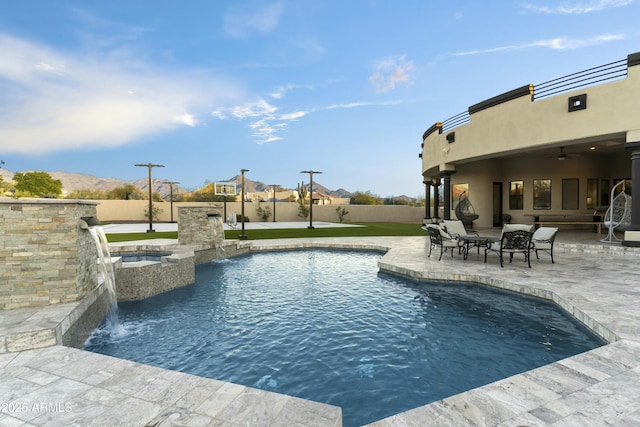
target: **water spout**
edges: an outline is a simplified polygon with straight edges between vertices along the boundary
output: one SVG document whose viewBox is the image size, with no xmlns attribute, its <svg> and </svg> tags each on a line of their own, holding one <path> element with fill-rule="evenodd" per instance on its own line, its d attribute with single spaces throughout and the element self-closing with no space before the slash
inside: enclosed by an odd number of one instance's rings
<svg viewBox="0 0 640 427">
<path fill-rule="evenodd" d="M 91 225 L 85 218 L 81 218 L 89 226 L 88 230 L 96 245 L 98 256 L 98 266 L 99 272 L 110 296 L 112 304 L 107 314 L 107 319 L 113 329 L 119 325 L 115 277 L 107 239 L 104 230 L 98 221 L 96 225 Z M 96 221 L 98 219 L 92 218 Z"/>
</svg>

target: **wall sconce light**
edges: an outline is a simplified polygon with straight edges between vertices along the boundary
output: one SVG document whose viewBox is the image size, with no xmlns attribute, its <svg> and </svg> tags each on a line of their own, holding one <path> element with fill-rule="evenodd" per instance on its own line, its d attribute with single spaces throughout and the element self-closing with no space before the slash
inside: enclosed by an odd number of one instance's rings
<svg viewBox="0 0 640 427">
<path fill-rule="evenodd" d="M 446 135 L 446 140 L 449 142 L 447 143 L 451 143 L 455 142 L 455 132 L 450 132 L 450 133 Z"/>
<path fill-rule="evenodd" d="M 577 96 L 569 97 L 568 100 L 568 112 L 578 111 L 579 110 L 583 110 L 587 108 L 587 94 L 582 94 Z"/>
<path fill-rule="evenodd" d="M 419 153 L 418 157 L 421 158 L 423 157 L 422 153 Z"/>
</svg>

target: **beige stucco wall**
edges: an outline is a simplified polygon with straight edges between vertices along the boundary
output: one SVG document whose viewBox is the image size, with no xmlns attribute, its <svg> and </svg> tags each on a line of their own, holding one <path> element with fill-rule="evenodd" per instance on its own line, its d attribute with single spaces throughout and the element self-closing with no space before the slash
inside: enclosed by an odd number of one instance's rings
<svg viewBox="0 0 640 427">
<path fill-rule="evenodd" d="M 514 153 L 526 151 L 535 147 L 571 145 L 577 141 L 595 137 L 625 137 L 628 132 L 633 132 L 640 128 L 640 117 L 637 112 L 637 101 L 640 97 L 640 66 L 628 68 L 628 78 L 592 87 L 585 88 L 536 101 L 526 96 L 488 108 L 471 115 L 470 122 L 455 128 L 455 143 L 448 143 L 446 137 L 447 131 L 441 134 L 434 132 L 424 140 L 422 167 L 426 175 L 437 175 L 441 165 L 491 157 L 504 153 Z M 568 113 L 568 97 L 587 93 L 587 109 Z"/>
<path fill-rule="evenodd" d="M 336 222 L 340 221 L 336 212 L 337 207 L 345 208 L 349 213 L 345 218 L 344 222 L 392 222 L 421 223 L 424 216 L 424 208 L 419 208 L 400 205 L 389 206 L 351 205 L 313 205 L 313 220 Z M 148 207 L 148 200 L 103 200 L 98 202 L 97 211 L 98 219 L 102 222 L 110 222 L 127 221 L 144 222 L 148 221 L 144 214 Z M 308 221 L 298 215 L 298 203 L 292 202 L 277 202 L 275 209 L 277 222 L 294 221 Z M 253 222 L 262 221 L 256 212 L 259 207 L 269 207 L 272 213 L 268 221 L 273 221 L 274 205 L 270 202 L 259 203 L 255 202 L 246 202 L 245 207 L 245 215 Z M 171 204 L 167 202 L 153 203 L 161 209 L 157 222 L 170 222 L 170 210 Z M 173 202 L 174 222 L 178 219 L 178 206 L 218 206 L 223 209 L 223 203 L 179 203 Z M 227 215 L 232 212 L 236 212 L 239 217 L 241 210 L 241 202 L 227 202 Z"/>
</svg>

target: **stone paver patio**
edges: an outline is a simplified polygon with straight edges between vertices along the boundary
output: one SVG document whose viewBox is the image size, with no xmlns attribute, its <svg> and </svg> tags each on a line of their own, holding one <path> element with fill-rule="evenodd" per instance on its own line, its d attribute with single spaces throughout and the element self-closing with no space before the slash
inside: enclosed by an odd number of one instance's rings
<svg viewBox="0 0 640 427">
<path fill-rule="evenodd" d="M 465 262 L 460 255 L 427 258 L 428 241 L 427 237 L 383 237 L 264 240 L 246 242 L 256 251 L 310 247 L 386 250 L 379 263 L 380 269 L 414 278 L 473 282 L 551 299 L 609 341 L 609 345 L 372 423 L 376 426 L 483 426 L 556 425 L 561 426 L 640 425 L 640 271 L 635 263 L 640 261 L 640 249 L 601 245 L 593 233 L 570 234 L 561 232 L 556 243 L 556 263 L 552 265 L 547 255 L 533 261 L 531 270 L 518 259 L 501 269 L 495 254 L 484 264 L 482 255 L 472 252 Z M 340 426 L 342 421 L 340 408 L 153 367 L 44 342 L 44 348 L 26 349 L 38 346 L 39 332 L 53 328 L 53 335 L 68 319 L 69 310 L 58 308 L 47 310 L 7 310 L 0 313 L 0 426 L 54 425 L 251 425 Z"/>
</svg>

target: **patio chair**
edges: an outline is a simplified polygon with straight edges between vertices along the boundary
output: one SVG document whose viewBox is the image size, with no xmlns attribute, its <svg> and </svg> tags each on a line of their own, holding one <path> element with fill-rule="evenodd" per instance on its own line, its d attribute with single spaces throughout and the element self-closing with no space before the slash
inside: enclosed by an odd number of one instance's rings
<svg viewBox="0 0 640 427">
<path fill-rule="evenodd" d="M 460 220 L 444 220 L 443 222 L 446 232 L 450 235 L 456 237 L 460 237 L 472 235 L 478 235 L 478 232 L 474 230 L 467 230 L 464 225 L 464 223 Z"/>
<path fill-rule="evenodd" d="M 227 222 L 228 226 L 232 229 L 236 229 L 237 227 L 237 217 L 235 212 L 230 212 L 232 213 L 229 213 Z"/>
<path fill-rule="evenodd" d="M 462 221 L 465 227 L 472 228 L 472 222 L 480 217 L 478 216 L 475 211 L 466 194 L 465 195 L 466 191 L 463 191 L 459 197 L 459 201 L 455 209 L 455 214 L 458 219 Z"/>
<path fill-rule="evenodd" d="M 517 253 L 523 253 L 529 268 L 531 268 L 530 261 L 530 253 L 532 249 L 532 239 L 533 233 L 527 230 L 521 229 L 516 229 L 512 231 L 506 231 L 507 225 L 505 225 L 499 241 L 493 242 L 485 248 L 485 262 L 486 264 L 488 252 L 494 252 L 499 256 L 501 268 L 503 267 L 504 261 L 504 256 L 507 252 L 509 255 L 509 262 L 512 263 L 513 255 Z"/>
<path fill-rule="evenodd" d="M 615 236 L 615 229 L 623 231 L 629 228 L 631 221 L 631 208 L 632 200 L 631 196 L 627 195 L 625 191 L 625 180 L 621 181 L 612 188 L 610 205 L 605 214 L 604 219 L 604 224 L 608 229 L 608 234 L 606 238 L 601 240 L 601 242 L 608 243 L 613 243 L 623 240 Z M 621 186 L 622 186 L 621 192 L 616 195 L 615 194 L 616 189 Z"/>
<path fill-rule="evenodd" d="M 455 248 L 460 249 L 460 243 L 459 239 L 450 235 L 435 224 L 428 224 L 422 227 L 428 234 L 430 242 L 429 252 L 428 257 L 430 257 L 434 246 L 440 246 L 440 253 L 439 262 L 444 254 L 443 253 L 450 249 L 451 251 L 451 255 L 453 258 L 453 252 Z"/>
<path fill-rule="evenodd" d="M 443 220 L 444 230 L 451 236 L 459 239 L 469 236 L 479 236 L 478 232 L 474 230 L 466 229 L 462 221 L 458 220 Z M 478 245 L 478 254 L 480 249 Z M 461 246 L 464 242 L 460 242 Z"/>
<path fill-rule="evenodd" d="M 553 227 L 539 227 L 534 233 L 532 237 L 533 245 L 533 250 L 535 250 L 536 257 L 539 261 L 539 256 L 538 252 L 540 251 L 548 253 L 550 255 L 552 263 L 554 263 L 553 250 L 554 242 L 559 228 Z"/>
</svg>

